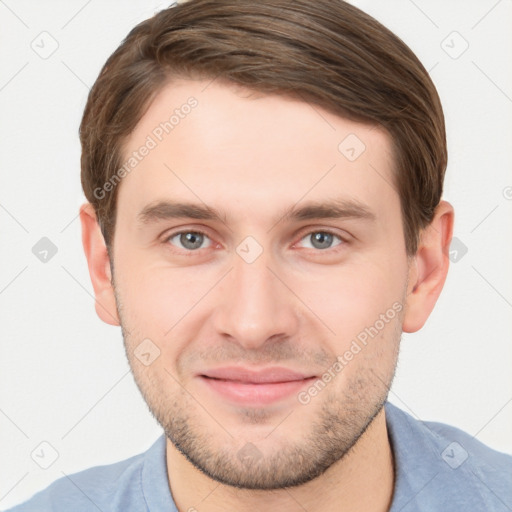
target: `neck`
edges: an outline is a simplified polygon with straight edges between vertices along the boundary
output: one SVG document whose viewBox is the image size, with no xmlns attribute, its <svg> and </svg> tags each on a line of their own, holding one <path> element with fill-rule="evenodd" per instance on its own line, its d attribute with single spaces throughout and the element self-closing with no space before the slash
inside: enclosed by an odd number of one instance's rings
<svg viewBox="0 0 512 512">
<path fill-rule="evenodd" d="M 230 511 L 245 512 L 259 510 L 279 510 L 283 512 L 301 512 L 360 511 L 383 512 L 388 511 L 391 504 L 394 484 L 393 454 L 389 443 L 385 419 L 385 411 L 384 407 L 347 455 L 333 465 L 319 477 L 305 484 L 294 487 L 269 491 L 238 489 L 216 482 L 197 469 L 167 440 L 167 467 L 171 491 L 179 512 L 193 511 L 210 512 Z"/>
</svg>

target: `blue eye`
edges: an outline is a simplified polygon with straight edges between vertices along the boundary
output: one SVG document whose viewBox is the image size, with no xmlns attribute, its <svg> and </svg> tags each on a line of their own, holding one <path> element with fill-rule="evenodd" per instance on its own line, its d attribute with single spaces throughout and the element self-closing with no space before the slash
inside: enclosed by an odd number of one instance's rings
<svg viewBox="0 0 512 512">
<path fill-rule="evenodd" d="M 182 231 L 171 235 L 166 239 L 166 243 L 177 238 L 183 249 L 193 251 L 197 249 L 200 249 L 203 243 L 206 239 L 210 241 L 210 244 L 205 247 L 209 247 L 211 245 L 211 241 L 206 234 L 201 232 L 195 231 Z"/>
<path fill-rule="evenodd" d="M 170 243 L 180 249 L 193 252 L 203 248 L 211 247 L 212 242 L 206 233 L 199 231 L 186 230 L 170 234 L 163 242 Z M 320 230 L 318 231 L 313 231 L 304 236 L 301 240 L 309 240 L 310 245 L 305 247 L 320 250 L 327 250 L 342 244 L 346 242 L 340 236 L 330 232 Z M 337 238 L 339 243 L 332 244 Z M 208 245 L 202 245 L 206 243 Z"/>
<path fill-rule="evenodd" d="M 340 242 L 334 245 L 335 246 L 339 245 L 344 242 L 339 236 L 332 233 L 328 231 L 314 231 L 307 234 L 302 240 L 310 239 L 312 248 L 322 250 L 329 249 L 334 246 L 332 245 L 334 238 L 337 238 Z"/>
</svg>

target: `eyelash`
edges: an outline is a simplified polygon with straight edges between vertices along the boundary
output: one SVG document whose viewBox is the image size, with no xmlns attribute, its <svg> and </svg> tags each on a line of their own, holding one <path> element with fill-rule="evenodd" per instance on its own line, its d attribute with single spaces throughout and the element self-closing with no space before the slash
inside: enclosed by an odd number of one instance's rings
<svg viewBox="0 0 512 512">
<path fill-rule="evenodd" d="M 323 252 L 329 252 L 338 250 L 337 247 L 345 245 L 349 242 L 348 241 L 335 232 L 328 229 L 323 229 L 319 230 L 317 229 L 305 233 L 300 239 L 301 241 L 308 236 L 313 234 L 318 233 L 328 234 L 339 239 L 340 243 L 332 247 L 325 249 L 316 249 L 315 253 L 316 252 L 320 253 Z M 170 240 L 179 235 L 187 233 L 192 233 L 202 235 L 210 239 L 209 235 L 205 232 L 200 230 L 195 230 L 189 229 L 174 232 L 164 238 L 163 243 L 165 244 L 169 244 Z M 193 250 L 189 249 L 180 249 L 186 253 L 184 254 L 191 255 L 193 253 L 201 251 L 201 249 L 197 249 Z M 315 248 L 311 249 L 315 250 Z"/>
</svg>

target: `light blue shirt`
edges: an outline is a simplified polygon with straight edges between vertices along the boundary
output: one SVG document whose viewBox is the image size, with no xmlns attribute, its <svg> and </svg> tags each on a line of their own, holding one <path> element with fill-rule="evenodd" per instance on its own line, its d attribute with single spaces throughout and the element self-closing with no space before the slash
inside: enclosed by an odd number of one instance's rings
<svg viewBox="0 0 512 512">
<path fill-rule="evenodd" d="M 388 402 L 385 406 L 387 425 L 395 462 L 395 488 L 390 512 L 430 512 L 434 511 L 451 512 L 512 512 L 512 456 L 493 450 L 459 429 L 440 423 L 419 421 Z M 27 501 L 6 512 L 144 512 L 177 512 L 169 487 L 166 464 L 166 440 L 163 433 L 147 451 L 116 463 L 87 469 L 59 479 Z"/>
</svg>

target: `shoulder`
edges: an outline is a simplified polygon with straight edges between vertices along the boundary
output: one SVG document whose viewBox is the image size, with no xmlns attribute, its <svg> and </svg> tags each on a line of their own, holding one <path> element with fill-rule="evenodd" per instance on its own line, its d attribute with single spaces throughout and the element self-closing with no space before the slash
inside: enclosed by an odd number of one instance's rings
<svg viewBox="0 0 512 512">
<path fill-rule="evenodd" d="M 147 509 L 142 488 L 142 472 L 145 459 L 151 450 L 155 451 L 158 443 L 162 444 L 161 437 L 148 450 L 121 461 L 111 464 L 92 467 L 73 474 L 63 476 L 44 489 L 38 492 L 28 500 L 4 512 L 44 512 L 48 511 L 57 512 L 66 511 L 81 512 L 103 510 L 132 510 L 143 511 Z"/>
<path fill-rule="evenodd" d="M 390 403 L 385 405 L 388 430 L 394 453 L 397 472 L 397 478 L 408 497 L 397 496 L 399 500 L 406 498 L 416 502 L 416 497 L 424 503 L 431 501 L 454 510 L 463 510 L 463 507 L 470 504 L 473 511 L 489 511 L 512 510 L 512 456 L 492 449 L 461 429 L 440 422 L 420 421 Z"/>
</svg>

